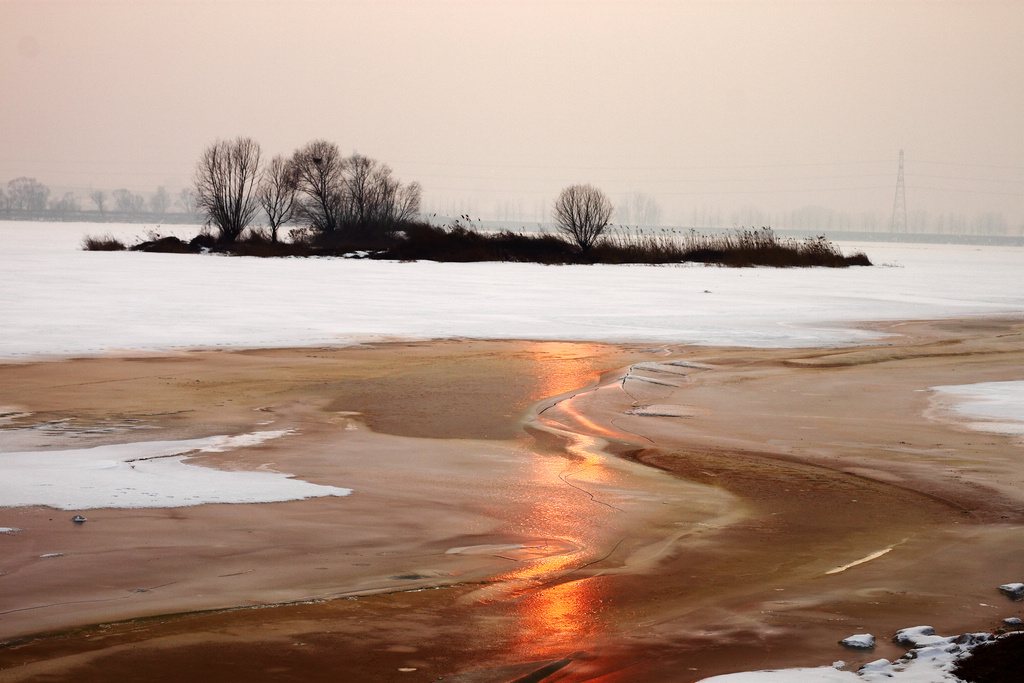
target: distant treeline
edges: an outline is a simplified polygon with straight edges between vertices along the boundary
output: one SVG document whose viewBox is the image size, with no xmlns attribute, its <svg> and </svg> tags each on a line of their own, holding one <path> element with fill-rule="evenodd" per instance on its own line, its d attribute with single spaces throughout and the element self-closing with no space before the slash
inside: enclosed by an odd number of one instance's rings
<svg viewBox="0 0 1024 683">
<path fill-rule="evenodd" d="M 10 220 L 78 221 L 87 222 L 144 222 L 195 223 L 198 219 L 195 196 L 191 189 L 183 189 L 173 198 L 163 186 L 159 187 L 148 197 L 123 188 L 108 192 L 104 190 L 89 190 L 87 203 L 83 201 L 76 193 L 68 191 L 58 197 L 51 197 L 51 189 L 34 178 L 20 177 L 12 180 L 0 189 L 0 217 Z"/>
<path fill-rule="evenodd" d="M 193 214 L 178 212 L 155 213 L 151 212 L 133 212 L 129 213 L 112 211 L 100 212 L 96 210 L 60 211 L 47 209 L 42 211 L 0 211 L 0 220 L 22 221 L 57 222 L 112 223 L 166 224 L 197 224 L 201 222 L 200 218 Z"/>
</svg>

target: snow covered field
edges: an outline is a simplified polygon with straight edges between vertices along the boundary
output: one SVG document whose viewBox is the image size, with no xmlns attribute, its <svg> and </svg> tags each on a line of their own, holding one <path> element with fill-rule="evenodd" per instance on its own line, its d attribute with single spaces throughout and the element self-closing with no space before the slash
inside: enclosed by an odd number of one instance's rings
<svg viewBox="0 0 1024 683">
<path fill-rule="evenodd" d="M 0 222 L 0 311 L 0 357 L 24 359 L 39 355 L 90 354 L 126 349 L 165 349 L 177 347 L 309 346 L 394 337 L 436 338 L 465 337 L 722 344 L 761 347 L 841 344 L 866 340 L 867 334 L 849 327 L 853 322 L 1016 313 L 1024 312 L 1024 249 L 925 245 L 842 245 L 847 252 L 862 247 L 879 267 L 840 269 L 731 269 L 697 266 L 550 266 L 504 263 L 437 264 L 327 259 L 275 259 L 80 251 L 83 236 L 111 233 L 128 239 L 145 234 L 146 226 Z M 191 236 L 195 226 L 173 226 L 161 232 Z"/>
</svg>

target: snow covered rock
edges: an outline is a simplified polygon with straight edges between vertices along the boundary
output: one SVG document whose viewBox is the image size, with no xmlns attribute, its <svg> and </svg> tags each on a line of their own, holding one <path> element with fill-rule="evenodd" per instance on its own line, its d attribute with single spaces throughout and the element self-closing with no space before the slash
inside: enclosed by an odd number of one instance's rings
<svg viewBox="0 0 1024 683">
<path fill-rule="evenodd" d="M 852 649 L 870 649 L 874 647 L 875 643 L 875 637 L 870 634 L 856 634 L 839 641 L 839 644 Z"/>
<path fill-rule="evenodd" d="M 1008 597 L 1014 600 L 1020 600 L 1024 595 L 1024 583 L 1010 583 L 999 586 L 999 591 Z"/>
<path fill-rule="evenodd" d="M 920 626 L 903 629 L 897 632 L 893 638 L 893 642 L 902 645 L 906 645 L 914 648 L 933 647 L 941 647 L 952 643 L 957 639 L 954 637 L 944 637 L 936 635 L 933 627 L 929 626 Z"/>
<path fill-rule="evenodd" d="M 1003 619 L 1003 624 L 1010 626 L 1018 626 L 1024 624 L 1023 620 L 1017 617 L 1011 617 Z"/>
<path fill-rule="evenodd" d="M 914 645 L 918 638 L 922 637 L 935 636 L 934 628 L 930 626 L 919 626 L 902 629 L 896 633 L 893 638 L 893 642 L 899 644 L 905 644 Z"/>
<path fill-rule="evenodd" d="M 863 677 L 869 674 L 881 674 L 886 677 L 890 677 L 893 671 L 892 664 L 889 660 L 883 658 L 864 664 L 857 672 Z"/>
</svg>

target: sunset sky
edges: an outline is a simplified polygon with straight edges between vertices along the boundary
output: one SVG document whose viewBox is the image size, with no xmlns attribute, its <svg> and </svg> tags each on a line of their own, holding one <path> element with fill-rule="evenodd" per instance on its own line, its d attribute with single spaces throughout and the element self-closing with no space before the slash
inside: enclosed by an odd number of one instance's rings
<svg viewBox="0 0 1024 683">
<path fill-rule="evenodd" d="M 657 199 L 665 222 L 687 226 L 703 212 L 718 212 L 727 221 L 750 205 L 771 213 L 813 206 L 890 218 L 900 148 L 905 150 L 908 212 L 1002 212 L 1013 226 L 1024 223 L 1024 2 L 620 2 L 438 1 L 304 2 L 220 0 L 0 1 L 0 188 L 16 176 L 31 176 L 55 188 L 183 188 L 203 147 L 219 137 L 254 136 L 268 157 L 321 137 L 389 163 L 401 179 L 421 182 L 426 209 L 532 219 L 569 183 L 594 182 L 616 199 L 641 191 Z"/>
</svg>

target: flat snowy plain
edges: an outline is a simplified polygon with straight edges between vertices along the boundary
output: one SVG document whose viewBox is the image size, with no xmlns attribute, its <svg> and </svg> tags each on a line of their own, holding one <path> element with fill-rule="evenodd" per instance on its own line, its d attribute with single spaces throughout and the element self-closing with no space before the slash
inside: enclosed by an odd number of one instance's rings
<svg viewBox="0 0 1024 683">
<path fill-rule="evenodd" d="M 96 354 L 110 351 L 191 347 L 315 346 L 395 337 L 667 342 L 765 347 L 826 345 L 865 341 L 871 336 L 850 326 L 853 322 L 1021 313 L 1024 309 L 1024 249 L 923 245 L 841 245 L 848 252 L 862 247 L 878 266 L 846 269 L 732 269 L 698 266 L 549 266 L 509 263 L 436 264 L 333 259 L 263 259 L 215 256 L 80 251 L 83 236 L 111 233 L 132 242 L 147 226 L 0 222 L 0 312 L 0 357 L 22 359 L 44 355 Z M 172 226 L 161 234 L 195 235 L 196 226 Z"/>
<path fill-rule="evenodd" d="M 271 259 L 80 251 L 83 236 L 111 234 L 132 243 L 148 226 L 4 222 L 0 224 L 0 359 L 19 360 L 124 351 L 230 347 L 309 346 L 399 338 L 476 338 L 703 344 L 763 347 L 844 345 L 873 340 L 878 336 L 855 327 L 856 322 L 1024 314 L 1024 249 L 933 245 L 843 244 L 844 252 L 863 249 L 877 266 L 845 269 L 732 269 L 698 266 L 550 266 L 504 263 L 450 264 L 331 259 Z M 152 456 L 153 445 L 131 444 L 117 452 L 53 452 L 36 484 L 55 477 L 73 489 L 104 469 L 125 499 L 82 500 L 83 507 L 124 504 L 168 506 L 171 488 L 138 495 L 128 460 Z M 826 668 L 737 674 L 708 680 L 740 683 L 891 680 L 909 682 L 956 680 L 947 672 L 954 655 L 951 641 L 921 643 L 916 659 L 900 663 L 881 662 L 858 673 Z M 935 388 L 960 403 L 957 408 L 972 427 L 1020 434 L 1024 429 L 1023 381 Z M 180 450 L 209 448 L 204 444 L 167 444 L 166 482 L 181 481 L 180 472 L 195 475 L 185 487 L 196 493 L 203 471 L 217 477 L 234 474 L 183 465 Z M 198 497 L 185 504 L 254 500 L 239 480 L 218 482 L 216 498 Z M 280 483 L 285 497 L 347 494 L 265 472 Z M 24 453 L 0 453 L 0 479 L 28 476 Z M 0 506 L 39 504 L 75 509 L 72 500 L 24 499 L 0 488 Z M 174 226 L 158 232 L 187 238 L 195 234 L 195 226 Z"/>
</svg>

